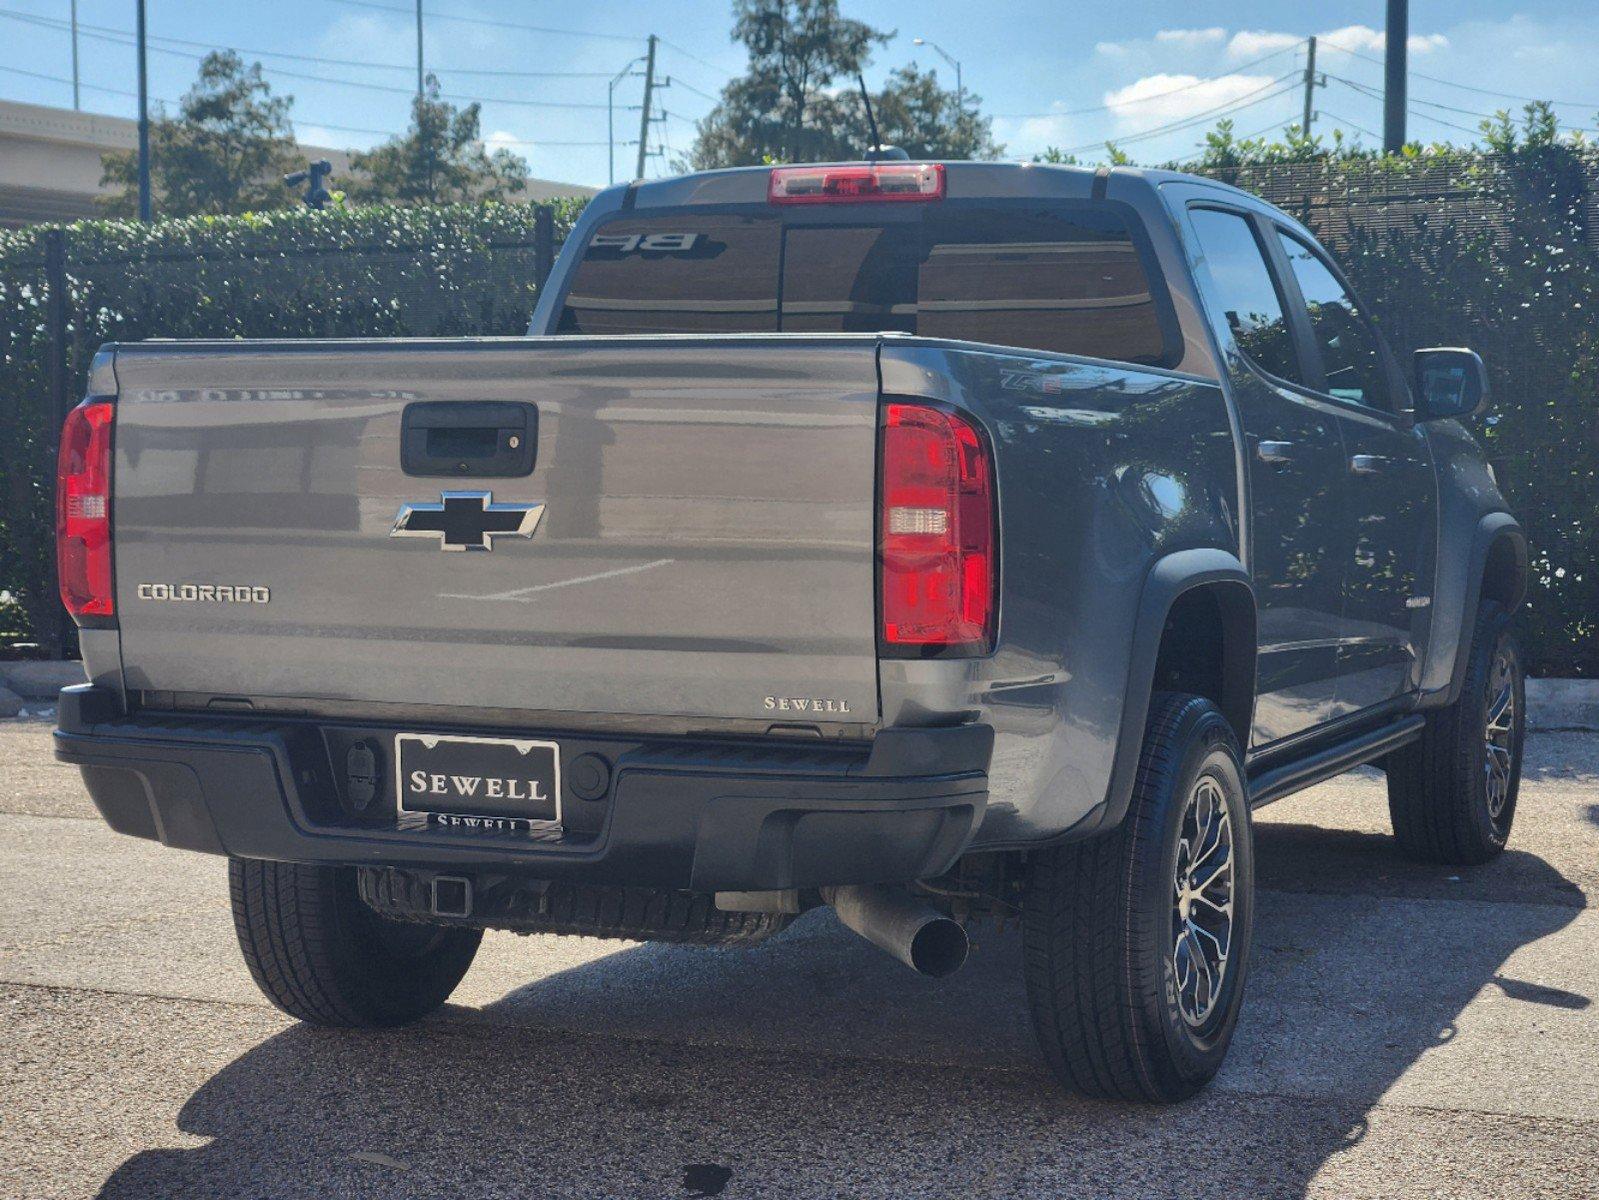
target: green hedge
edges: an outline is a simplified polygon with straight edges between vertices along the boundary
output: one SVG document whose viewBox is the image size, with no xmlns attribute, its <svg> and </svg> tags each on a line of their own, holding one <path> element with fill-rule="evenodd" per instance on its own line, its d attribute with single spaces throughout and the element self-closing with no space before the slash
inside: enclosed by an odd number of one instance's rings
<svg viewBox="0 0 1599 1200">
<path fill-rule="evenodd" d="M 1523 624 L 1530 666 L 1539 674 L 1599 676 L 1599 257 L 1599 157 L 1592 148 L 1550 144 L 1496 155 L 1443 154 L 1401 159 L 1275 163 L 1215 172 L 1300 215 L 1333 246 L 1403 351 L 1426 345 L 1466 343 L 1482 351 L 1494 381 L 1495 399 L 1477 431 L 1531 540 L 1535 575 Z M 513 334 L 524 328 L 534 298 L 533 211 L 523 206 L 462 206 L 436 209 L 371 208 L 321 214 L 295 212 L 157 223 L 90 222 L 68 228 L 71 394 L 82 395 L 82 374 L 98 343 L 149 337 Z M 46 640 L 57 619 L 50 566 L 50 459 L 56 421 L 49 409 L 44 230 L 0 233 L 0 590 L 20 597 L 24 620 L 0 601 L 0 635 L 24 625 Z M 556 217 L 559 238 L 579 208 L 569 204 Z"/>
<path fill-rule="evenodd" d="M 533 207 L 491 204 L 420 208 L 370 207 L 316 213 L 293 210 L 236 217 L 180 219 L 145 225 L 132 221 L 87 221 L 65 229 L 68 395 L 81 398 L 93 351 L 106 341 L 151 338 L 513 335 L 525 331 L 536 293 Z M 0 638 L 33 637 L 51 647 L 60 624 L 54 596 L 52 526 L 53 449 L 57 424 L 49 389 L 51 341 L 47 263 L 49 230 L 0 231 Z M 555 241 L 562 239 L 583 204 L 572 200 L 555 204 Z"/>
<path fill-rule="evenodd" d="M 1367 159 L 1246 167 L 1219 174 L 1297 214 L 1329 242 L 1402 354 L 1429 345 L 1467 345 L 1481 352 L 1493 381 L 1492 403 L 1475 428 L 1503 490 L 1529 535 L 1532 569 L 1527 607 L 1519 619 L 1530 670 L 1540 675 L 1599 677 L 1599 254 L 1599 150 L 1578 144 L 1544 144 L 1492 154 L 1443 153 L 1403 159 Z"/>
</svg>

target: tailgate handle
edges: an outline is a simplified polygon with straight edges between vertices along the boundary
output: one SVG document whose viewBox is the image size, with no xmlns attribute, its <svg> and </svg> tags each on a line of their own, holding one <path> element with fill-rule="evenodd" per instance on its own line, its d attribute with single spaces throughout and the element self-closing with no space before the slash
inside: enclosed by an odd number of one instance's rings
<svg viewBox="0 0 1599 1200">
<path fill-rule="evenodd" d="M 535 464 L 538 420 L 537 408 L 532 403 L 507 401 L 461 402 L 414 402 L 405 407 L 402 419 L 401 464 L 405 474 L 427 476 L 516 477 L 530 475 Z"/>
</svg>

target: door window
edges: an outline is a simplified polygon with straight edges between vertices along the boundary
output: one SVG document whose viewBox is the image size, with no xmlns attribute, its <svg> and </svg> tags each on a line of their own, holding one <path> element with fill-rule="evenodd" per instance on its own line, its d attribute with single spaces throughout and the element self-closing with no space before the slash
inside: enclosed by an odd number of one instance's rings
<svg viewBox="0 0 1599 1200">
<path fill-rule="evenodd" d="M 1190 217 L 1217 294 L 1217 300 L 1241 351 L 1265 373 L 1295 383 L 1305 382 L 1281 297 L 1249 220 L 1240 214 L 1207 208 L 1191 209 Z"/>
<path fill-rule="evenodd" d="M 1387 411 L 1393 408 L 1383 357 L 1375 333 L 1357 304 L 1316 251 L 1281 229 L 1278 236 L 1305 301 L 1313 335 L 1322 356 L 1325 374 L 1325 390 L 1334 397 Z"/>
</svg>

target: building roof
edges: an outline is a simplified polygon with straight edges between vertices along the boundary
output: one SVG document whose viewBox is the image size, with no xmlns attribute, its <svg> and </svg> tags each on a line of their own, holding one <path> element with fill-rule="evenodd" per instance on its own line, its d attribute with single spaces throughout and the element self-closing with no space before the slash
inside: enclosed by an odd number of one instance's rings
<svg viewBox="0 0 1599 1200">
<path fill-rule="evenodd" d="M 102 154 L 130 150 L 137 145 L 137 123 L 129 118 L 0 100 L 0 227 L 42 222 L 64 222 L 104 215 L 95 200 L 111 190 L 100 186 Z M 537 178 L 528 180 L 525 202 L 539 202 L 561 197 L 594 195 L 596 188 Z M 307 145 L 299 148 L 307 160 L 326 158 L 334 165 L 334 185 L 349 168 L 349 151 Z"/>
</svg>

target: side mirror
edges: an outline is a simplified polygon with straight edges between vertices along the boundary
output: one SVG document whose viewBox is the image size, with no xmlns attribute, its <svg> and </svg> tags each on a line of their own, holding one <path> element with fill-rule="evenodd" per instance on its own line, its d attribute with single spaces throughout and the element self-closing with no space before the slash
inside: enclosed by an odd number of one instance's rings
<svg viewBox="0 0 1599 1200">
<path fill-rule="evenodd" d="M 1485 368 L 1480 356 L 1471 350 L 1459 348 L 1431 348 L 1415 351 L 1413 358 L 1415 401 L 1415 419 L 1419 422 L 1449 418 L 1462 418 L 1474 415 L 1483 408 L 1489 398 L 1489 386 Z"/>
</svg>

